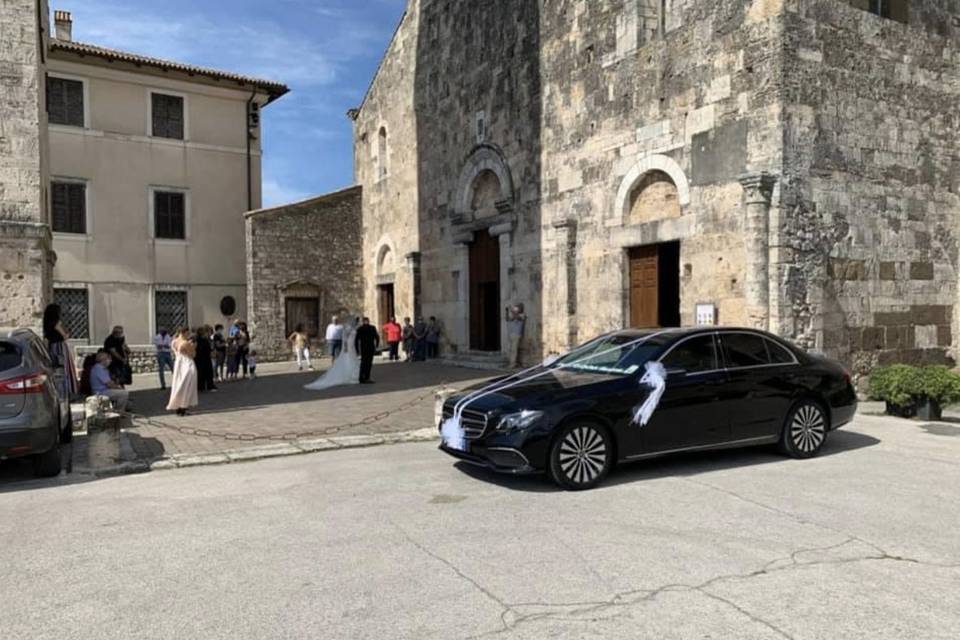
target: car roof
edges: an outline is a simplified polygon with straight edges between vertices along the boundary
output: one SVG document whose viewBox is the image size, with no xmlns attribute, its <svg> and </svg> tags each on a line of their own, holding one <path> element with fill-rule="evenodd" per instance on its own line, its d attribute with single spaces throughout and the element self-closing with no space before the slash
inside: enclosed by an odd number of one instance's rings
<svg viewBox="0 0 960 640">
<path fill-rule="evenodd" d="M 27 341 L 39 338 L 38 334 L 31 329 L 27 328 L 0 328 L 0 339 Z"/>
</svg>

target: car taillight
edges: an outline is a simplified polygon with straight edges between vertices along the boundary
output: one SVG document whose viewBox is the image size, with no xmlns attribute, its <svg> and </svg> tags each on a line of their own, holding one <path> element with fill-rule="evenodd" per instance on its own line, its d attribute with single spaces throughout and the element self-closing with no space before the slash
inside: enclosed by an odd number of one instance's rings
<svg viewBox="0 0 960 640">
<path fill-rule="evenodd" d="M 46 374 L 34 374 L 0 382 L 0 395 L 9 395 L 29 393 L 43 393 L 47 378 Z"/>
</svg>

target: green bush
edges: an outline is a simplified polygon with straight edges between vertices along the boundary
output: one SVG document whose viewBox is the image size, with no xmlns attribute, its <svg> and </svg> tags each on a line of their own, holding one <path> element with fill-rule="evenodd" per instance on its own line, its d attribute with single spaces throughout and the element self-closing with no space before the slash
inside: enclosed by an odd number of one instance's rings
<svg viewBox="0 0 960 640">
<path fill-rule="evenodd" d="M 894 406 L 905 407 L 915 404 L 924 398 L 928 398 L 943 406 L 960 401 L 960 376 L 945 366 L 926 366 L 920 368 L 908 365 L 896 364 L 875 369 L 870 378 L 870 395 L 873 399 L 885 401 Z"/>
<path fill-rule="evenodd" d="M 919 377 L 917 368 L 909 365 L 896 364 L 877 368 L 873 371 L 870 377 L 870 395 L 873 399 L 885 401 L 894 406 L 905 407 L 911 405 L 918 389 L 917 381 Z"/>
<path fill-rule="evenodd" d="M 917 397 L 925 397 L 935 401 L 942 406 L 960 401 L 960 375 L 953 372 L 946 366 L 927 366 L 920 369 L 916 392 Z"/>
</svg>

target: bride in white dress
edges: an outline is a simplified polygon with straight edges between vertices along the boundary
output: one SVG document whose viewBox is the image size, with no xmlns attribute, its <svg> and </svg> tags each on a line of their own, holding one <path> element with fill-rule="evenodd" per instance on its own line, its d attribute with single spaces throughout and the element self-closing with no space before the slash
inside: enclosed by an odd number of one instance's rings
<svg viewBox="0 0 960 640">
<path fill-rule="evenodd" d="M 303 387 L 310 390 L 321 390 L 342 385 L 359 384 L 360 359 L 356 351 L 355 343 L 356 331 L 359 319 L 355 319 L 344 327 L 343 336 L 342 351 L 334 362 L 333 366 L 315 381 Z"/>
</svg>

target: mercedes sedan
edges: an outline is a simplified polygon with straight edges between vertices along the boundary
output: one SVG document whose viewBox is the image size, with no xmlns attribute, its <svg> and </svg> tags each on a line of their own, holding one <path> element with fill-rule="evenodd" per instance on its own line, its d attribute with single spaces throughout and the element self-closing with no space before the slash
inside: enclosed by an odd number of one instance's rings
<svg viewBox="0 0 960 640">
<path fill-rule="evenodd" d="M 779 337 L 754 329 L 708 328 L 613 332 L 594 340 L 546 365 L 464 391 L 446 400 L 441 423 L 442 450 L 459 459 L 510 474 L 547 472 L 556 483 L 567 489 L 588 489 L 600 483 L 614 465 L 677 452 L 776 444 L 785 454 L 801 459 L 817 455 L 831 431 L 853 420 L 858 401 L 848 372 L 837 362 L 807 353 Z"/>
</svg>

